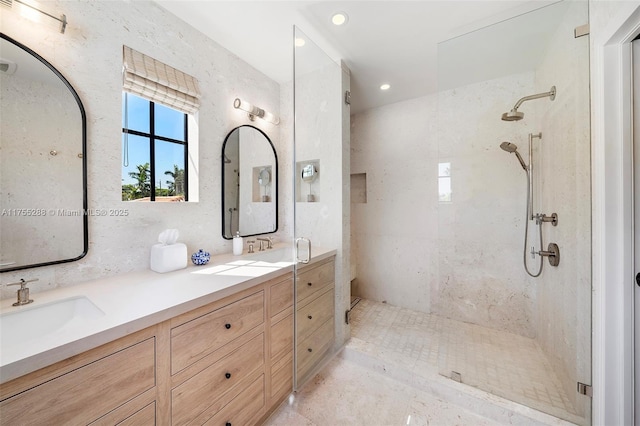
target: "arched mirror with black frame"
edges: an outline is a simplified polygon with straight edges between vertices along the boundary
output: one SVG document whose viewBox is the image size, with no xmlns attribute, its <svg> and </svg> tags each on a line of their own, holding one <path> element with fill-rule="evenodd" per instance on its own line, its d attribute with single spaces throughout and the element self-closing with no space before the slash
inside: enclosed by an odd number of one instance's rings
<svg viewBox="0 0 640 426">
<path fill-rule="evenodd" d="M 8 36 L 0 32 L 0 113 L 2 117 L 0 136 L 0 204 L 2 213 L 0 217 L 0 272 L 5 272 L 75 261 L 85 256 L 88 249 L 86 127 L 86 114 L 79 96 L 66 78 L 51 64 L 36 52 Z"/>
<path fill-rule="evenodd" d="M 231 239 L 237 234 L 244 237 L 277 232 L 278 226 L 278 166 L 277 155 L 273 144 L 267 135 L 258 128 L 248 125 L 244 125 L 235 128 L 226 136 L 222 150 L 222 235 L 224 239 Z"/>
</svg>

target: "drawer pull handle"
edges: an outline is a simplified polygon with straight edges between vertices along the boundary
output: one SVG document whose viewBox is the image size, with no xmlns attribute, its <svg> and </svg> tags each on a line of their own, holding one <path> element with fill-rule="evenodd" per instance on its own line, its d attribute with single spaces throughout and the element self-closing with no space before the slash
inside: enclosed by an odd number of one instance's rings
<svg viewBox="0 0 640 426">
<path fill-rule="evenodd" d="M 312 318 L 312 316 L 310 315 L 308 315 L 308 319 L 311 320 Z"/>
<path fill-rule="evenodd" d="M 229 372 L 225 373 L 225 375 L 226 379 L 230 379 L 231 377 L 231 373 L 227 373 Z"/>
<path fill-rule="evenodd" d="M 308 282 L 308 284 L 307 282 L 308 286 L 312 286 L 312 282 Z"/>
<path fill-rule="evenodd" d="M 231 426 L 233 425 L 229 422 L 227 422 L 226 421 L 225 426 Z"/>
<path fill-rule="evenodd" d="M 230 323 L 226 323 L 225 326 L 226 329 L 230 329 L 231 328 L 231 324 Z"/>
<path fill-rule="evenodd" d="M 312 348 L 308 348 L 308 352 L 312 352 Z"/>
</svg>

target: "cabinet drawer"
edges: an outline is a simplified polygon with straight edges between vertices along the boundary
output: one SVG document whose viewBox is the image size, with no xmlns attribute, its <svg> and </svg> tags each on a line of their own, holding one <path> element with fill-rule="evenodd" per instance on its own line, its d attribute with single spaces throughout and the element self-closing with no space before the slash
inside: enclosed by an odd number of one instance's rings
<svg viewBox="0 0 640 426">
<path fill-rule="evenodd" d="M 308 297 L 317 292 L 327 288 L 328 285 L 334 283 L 335 277 L 335 263 L 333 260 L 321 265 L 298 273 L 296 285 L 297 293 L 297 301 L 301 302 Z"/>
<path fill-rule="evenodd" d="M 324 354 L 331 346 L 333 342 L 334 332 L 334 321 L 332 317 L 318 328 L 318 329 L 305 339 L 298 344 L 297 353 L 297 374 L 300 381 L 304 381 L 303 379 L 321 358 Z"/>
<path fill-rule="evenodd" d="M 176 327 L 171 330 L 171 369 L 174 374 L 209 354 L 248 331 L 264 322 L 264 291 L 259 292 Z"/>
<path fill-rule="evenodd" d="M 293 350 L 293 316 L 289 315 L 277 323 L 271 326 L 271 338 L 270 355 L 272 359 L 276 359 L 284 354 Z"/>
<path fill-rule="evenodd" d="M 251 425 L 258 418 L 257 414 L 261 413 L 265 404 L 264 387 L 264 375 L 262 375 L 208 421 L 203 425 L 212 426 L 224 426 L 228 425 L 235 426 L 240 426 Z"/>
<path fill-rule="evenodd" d="M 155 425 L 156 421 L 156 414 L 155 401 L 140 410 L 120 423 L 117 423 L 118 426 L 140 426 Z"/>
<path fill-rule="evenodd" d="M 270 307 L 270 312 L 271 318 L 293 304 L 293 279 L 291 278 L 279 283 L 272 285 L 270 289 L 270 299 L 269 303 Z"/>
<path fill-rule="evenodd" d="M 307 337 L 321 325 L 329 319 L 334 317 L 334 292 L 332 287 L 330 289 L 318 297 L 314 299 L 305 305 L 298 308 L 296 314 L 298 339 L 303 340 Z"/>
<path fill-rule="evenodd" d="M 0 405 L 0 424 L 87 424 L 149 389 L 155 387 L 155 338 L 150 338 L 107 356 L 5 400 Z"/>
<path fill-rule="evenodd" d="M 190 422 L 244 378 L 263 365 L 264 361 L 264 334 L 260 334 L 248 342 L 172 390 L 172 424 L 184 424 Z"/>
</svg>

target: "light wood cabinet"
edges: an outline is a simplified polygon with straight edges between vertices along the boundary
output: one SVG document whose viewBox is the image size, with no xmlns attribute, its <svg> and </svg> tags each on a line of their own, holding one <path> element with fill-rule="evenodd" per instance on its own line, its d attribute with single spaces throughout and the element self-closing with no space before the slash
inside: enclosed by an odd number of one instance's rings
<svg viewBox="0 0 640 426">
<path fill-rule="evenodd" d="M 298 271 L 296 283 L 297 296 L 298 304 L 315 297 L 324 287 L 325 289 L 334 284 L 335 280 L 335 262 L 333 257 L 329 259 L 302 268 Z"/>
<path fill-rule="evenodd" d="M 239 426 L 255 424 L 258 420 L 263 411 L 265 405 L 264 382 L 264 376 L 261 376 L 252 383 L 238 395 L 228 404 L 214 415 L 211 419 L 204 423 L 204 425 L 219 426 Z"/>
<path fill-rule="evenodd" d="M 229 425 L 252 425 L 263 421 L 292 390 L 293 362 L 293 280 L 290 272 L 271 280 L 104 345 L 6 383 L 0 386 L 0 425 L 42 424 L 143 425 L 181 425 L 186 424 Z"/>
<path fill-rule="evenodd" d="M 310 301 L 307 300 L 305 304 L 297 308 L 296 314 L 296 318 L 298 330 L 298 337 L 300 341 L 305 339 L 329 319 L 333 319 L 334 315 L 334 304 L 335 306 L 333 286 L 332 284 L 326 291 Z"/>
<path fill-rule="evenodd" d="M 173 425 L 187 424 L 208 408 L 214 402 L 221 398 L 235 386 L 257 369 L 263 372 L 264 360 L 264 334 L 261 333 L 228 355 L 192 377 L 172 390 L 172 421 Z"/>
<path fill-rule="evenodd" d="M 104 424 L 99 418 L 114 410 L 109 424 L 116 424 L 125 420 L 129 413 L 126 409 L 118 411 L 121 406 L 134 411 L 148 404 L 150 399 L 155 398 L 156 376 L 156 340 L 153 328 L 143 331 L 68 359 L 2 385 L 0 408 L 0 423 L 4 425 L 45 424 Z"/>
<path fill-rule="evenodd" d="M 316 364 L 330 347 L 333 342 L 334 332 L 334 325 L 332 320 L 329 320 L 324 323 L 307 338 L 298 343 L 297 352 L 298 370 L 299 378 L 304 380 L 306 375 Z"/>
<path fill-rule="evenodd" d="M 270 286 L 270 302 L 269 313 L 270 319 L 269 336 L 269 358 L 270 362 L 267 368 L 267 390 L 266 397 L 270 408 L 263 418 L 276 408 L 291 392 L 293 388 L 293 347 L 294 343 L 293 304 L 294 285 L 292 276 L 285 281 Z"/>
<path fill-rule="evenodd" d="M 296 317 L 296 338 L 297 343 L 296 354 L 296 373 L 298 385 L 304 383 L 310 376 L 333 345 L 335 336 L 334 328 L 335 308 L 335 257 L 323 261 L 306 266 L 298 272 L 296 283 L 297 296 Z"/>
<path fill-rule="evenodd" d="M 264 290 L 256 293 L 173 328 L 171 332 L 171 351 L 172 373 L 174 374 L 196 361 L 213 352 L 250 330 L 264 322 Z"/>
<path fill-rule="evenodd" d="M 141 426 L 152 425 L 156 424 L 156 416 L 155 401 L 154 403 L 149 404 L 132 415 L 121 422 L 117 423 L 118 426 Z"/>
</svg>

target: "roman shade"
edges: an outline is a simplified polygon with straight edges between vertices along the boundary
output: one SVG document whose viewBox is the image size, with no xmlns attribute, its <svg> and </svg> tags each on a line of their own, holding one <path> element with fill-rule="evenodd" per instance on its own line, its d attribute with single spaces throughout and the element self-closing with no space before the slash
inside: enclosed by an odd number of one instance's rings
<svg viewBox="0 0 640 426">
<path fill-rule="evenodd" d="M 199 100 L 201 95 L 197 79 L 189 75 L 129 47 L 123 45 L 123 90 L 134 94 L 154 102 L 158 102 L 188 114 L 196 113 L 200 105 Z"/>
</svg>

